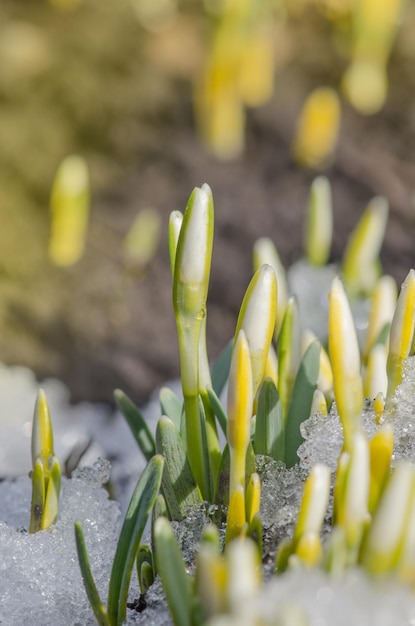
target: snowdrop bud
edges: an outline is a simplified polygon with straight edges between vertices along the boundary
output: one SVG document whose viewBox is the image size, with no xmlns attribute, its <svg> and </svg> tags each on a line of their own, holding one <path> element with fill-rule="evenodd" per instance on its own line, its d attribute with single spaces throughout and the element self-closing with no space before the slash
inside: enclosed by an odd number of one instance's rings
<svg viewBox="0 0 415 626">
<path fill-rule="evenodd" d="M 225 561 L 219 551 L 214 548 L 211 544 L 202 543 L 197 554 L 197 566 L 195 584 L 202 608 L 204 618 L 209 618 L 226 610 L 226 577 L 227 577 Z"/>
<path fill-rule="evenodd" d="M 369 505 L 369 512 L 373 513 L 377 505 L 390 469 L 391 460 L 393 451 L 394 439 L 393 428 L 387 424 L 381 427 L 373 437 L 369 444 L 370 456 L 370 482 Z"/>
<path fill-rule="evenodd" d="M 313 90 L 304 103 L 297 125 L 296 134 L 293 148 L 293 152 L 296 159 L 302 166 L 317 168 L 323 166 L 330 158 L 334 150 L 339 130 L 341 112 L 339 96 L 335 90 L 327 87 L 321 87 Z"/>
<path fill-rule="evenodd" d="M 246 525 L 245 495 L 244 488 L 239 484 L 234 484 L 230 489 L 226 528 L 226 544 L 228 544 L 236 538 L 246 534 L 247 524 Z"/>
<path fill-rule="evenodd" d="M 305 483 L 302 501 L 294 535 L 294 539 L 299 539 L 304 533 L 319 533 L 324 519 L 328 504 L 330 488 L 330 469 L 325 465 L 318 462 L 312 469 Z"/>
<path fill-rule="evenodd" d="M 176 210 L 171 212 L 169 219 L 168 230 L 168 242 L 170 265 L 172 274 L 174 277 L 174 273 L 176 254 L 178 241 L 183 220 L 183 215 L 181 211 Z"/>
<path fill-rule="evenodd" d="M 400 462 L 396 467 L 387 484 L 375 514 L 363 548 L 362 561 L 371 574 L 383 574 L 392 571 L 396 566 L 402 556 L 408 524 L 408 519 L 413 506 L 415 491 L 415 467 L 407 462 Z"/>
<path fill-rule="evenodd" d="M 385 399 L 384 395 L 380 392 L 379 392 L 374 399 L 373 408 L 375 414 L 376 422 L 379 425 L 384 412 L 385 404 Z"/>
<path fill-rule="evenodd" d="M 354 108 L 364 115 L 372 115 L 378 112 L 382 107 L 385 101 L 388 90 L 388 79 L 384 61 L 375 60 L 363 58 L 357 58 L 348 67 L 343 77 L 342 84 L 343 93 Z M 363 33 L 366 40 L 370 40 L 372 36 L 368 37 L 366 29 L 359 27 L 359 31 Z M 389 5 L 400 5 L 400 2 L 388 2 Z M 378 13 L 376 13 L 376 21 L 378 21 Z M 377 8 L 381 4 L 387 3 L 377 3 Z M 376 35 L 373 40 L 379 40 Z M 369 28 L 372 33 L 372 24 Z M 396 20 L 391 20 L 391 24 L 395 21 Z"/>
<path fill-rule="evenodd" d="M 39 389 L 36 401 L 33 420 L 31 444 L 32 461 L 33 467 L 38 458 L 42 461 L 46 469 L 48 464 L 48 460 L 54 455 L 53 444 L 53 434 L 49 408 L 45 392 L 41 389 Z"/>
<path fill-rule="evenodd" d="M 246 519 L 249 525 L 251 523 L 254 517 L 259 511 L 260 507 L 261 485 L 260 479 L 258 474 L 255 472 L 250 476 L 246 494 Z"/>
<path fill-rule="evenodd" d="M 370 351 L 377 340 L 381 332 L 387 324 L 391 323 L 396 306 L 397 296 L 397 288 L 395 280 L 390 275 L 384 275 L 379 280 L 373 293 L 364 350 L 363 351 L 363 358 L 366 359 Z"/>
<path fill-rule="evenodd" d="M 398 299 L 390 330 L 389 347 L 389 352 L 387 362 L 388 386 L 387 399 L 391 398 L 397 387 L 402 381 L 402 369 L 404 359 L 409 356 L 413 340 L 415 323 L 415 270 L 411 269 L 402 285 Z"/>
<path fill-rule="evenodd" d="M 228 387 L 228 406 L 227 439 L 230 449 L 240 451 L 245 455 L 250 437 L 250 422 L 252 414 L 253 395 L 252 390 L 252 377 L 250 355 L 250 351 L 244 330 L 240 330 L 234 348 L 231 363 Z"/>
<path fill-rule="evenodd" d="M 283 319 L 288 299 L 288 289 L 285 269 L 280 259 L 279 255 L 275 246 L 271 239 L 264 237 L 257 240 L 254 245 L 253 252 L 253 262 L 255 271 L 265 264 L 270 265 L 274 270 L 276 275 L 278 296 L 277 300 L 276 321 L 274 336 L 277 341 Z"/>
<path fill-rule="evenodd" d="M 310 411 L 310 416 L 317 415 L 319 413 L 324 416 L 328 416 L 327 404 L 326 399 L 323 393 L 320 389 L 316 389 L 314 392 L 311 406 Z"/>
<path fill-rule="evenodd" d="M 375 344 L 371 350 L 368 356 L 364 379 L 364 393 L 366 398 L 375 398 L 380 393 L 386 395 L 388 383 L 387 372 L 387 354 L 386 347 L 382 344 Z"/>
<path fill-rule="evenodd" d="M 61 266 L 70 266 L 77 262 L 83 253 L 88 222 L 90 201 L 89 194 L 89 178 L 88 169 L 85 161 L 81 156 L 73 155 L 64 159 L 59 168 L 53 185 L 51 197 L 51 232 L 49 244 L 49 256 L 54 263 Z"/>
<path fill-rule="evenodd" d="M 370 466 L 369 447 L 366 435 L 358 430 L 353 437 L 347 470 L 342 479 L 343 486 L 340 485 L 340 491 L 336 500 L 336 513 L 338 517 L 338 523 L 345 529 L 347 546 L 353 559 L 359 547 L 365 527 L 369 521 L 368 508 L 370 473 Z"/>
<path fill-rule="evenodd" d="M 251 364 L 248 343 L 244 331 L 240 329 L 234 348 L 231 363 L 228 387 L 228 407 L 227 438 L 230 455 L 230 477 L 228 519 L 226 540 L 230 541 L 241 533 L 246 521 L 245 504 L 245 466 L 246 454 L 250 439 L 250 425 L 252 413 L 253 401 Z"/>
<path fill-rule="evenodd" d="M 209 186 L 205 184 L 200 188 L 195 188 L 190 197 L 185 211 L 177 245 L 174 275 L 173 296 L 173 302 L 176 314 L 180 312 L 184 315 L 202 319 L 205 313 L 206 301 L 208 288 L 213 240 L 213 224 L 214 214 L 212 193 Z"/>
<path fill-rule="evenodd" d="M 305 246 L 306 254 L 310 264 L 317 266 L 324 265 L 327 261 L 329 256 L 332 239 L 333 227 L 332 202 L 330 182 L 325 176 L 320 176 L 315 178 L 311 186 L 310 194 Z"/>
<path fill-rule="evenodd" d="M 277 295 L 277 284 L 274 269 L 269 265 L 262 265 L 255 273 L 248 287 L 241 306 L 235 334 L 236 338 L 240 329 L 243 329 L 248 342 L 251 360 L 253 383 L 253 394 L 255 395 L 263 379 L 272 338 L 275 326 Z"/>
<path fill-rule="evenodd" d="M 360 423 L 360 416 L 363 405 L 363 391 L 360 370 L 360 358 L 359 347 L 353 319 L 348 300 L 341 282 L 337 276 L 333 281 L 329 297 L 329 336 L 328 340 L 330 357 L 333 370 L 333 385 L 337 408 L 343 427 L 344 432 L 345 448 L 349 449 L 353 435 Z"/>
<path fill-rule="evenodd" d="M 343 260 L 342 268 L 345 285 L 351 296 L 355 296 L 360 293 L 371 293 L 378 279 L 378 270 L 376 266 L 383 241 L 388 217 L 388 204 L 385 198 L 378 196 L 371 200 L 349 239 Z"/>
<path fill-rule="evenodd" d="M 301 562 L 305 566 L 309 568 L 314 567 L 320 563 L 323 557 L 323 550 L 320 537 L 318 533 L 311 532 L 307 532 L 302 535 L 297 544 L 295 550 L 295 555 Z M 292 557 L 290 557 L 291 562 Z"/>
<path fill-rule="evenodd" d="M 239 538 L 227 546 L 226 551 L 226 559 L 228 566 L 228 593 L 229 605 L 232 612 L 239 615 L 243 615 L 244 608 L 255 596 L 261 583 L 260 566 L 257 547 L 251 540 L 244 538 Z"/>
<path fill-rule="evenodd" d="M 333 388 L 333 376 L 331 363 L 327 353 L 323 346 L 320 345 L 320 362 L 318 382 L 318 389 L 324 394 L 329 394 Z M 308 346 L 314 341 L 318 341 L 317 337 L 311 330 L 307 329 L 303 332 L 302 347 L 302 353 L 304 354 Z"/>
</svg>

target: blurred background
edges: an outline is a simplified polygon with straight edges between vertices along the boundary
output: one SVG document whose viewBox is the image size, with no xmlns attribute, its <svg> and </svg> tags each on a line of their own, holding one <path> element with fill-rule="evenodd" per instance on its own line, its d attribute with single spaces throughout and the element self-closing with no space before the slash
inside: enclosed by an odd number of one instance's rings
<svg viewBox="0 0 415 626">
<path fill-rule="evenodd" d="M 112 401 L 113 388 L 120 387 L 141 404 L 154 387 L 179 374 L 166 234 L 170 210 L 183 209 L 193 187 L 207 181 L 214 191 L 216 228 L 208 312 L 209 353 L 213 359 L 233 334 L 237 313 L 252 272 L 252 245 L 260 235 L 272 237 L 286 266 L 303 254 L 303 234 L 310 183 L 317 174 L 324 173 L 332 183 L 334 216 L 333 261 L 340 260 L 350 233 L 370 198 L 380 193 L 390 201 L 389 223 L 381 257 L 384 270 L 401 282 L 415 262 L 415 1 L 409 0 L 117 0 L 1 0 L 0 17 L 0 361 L 29 366 L 40 377 L 54 375 L 69 385 L 73 400 Z M 65 193 L 74 196 L 76 209 L 68 212 Z"/>
</svg>

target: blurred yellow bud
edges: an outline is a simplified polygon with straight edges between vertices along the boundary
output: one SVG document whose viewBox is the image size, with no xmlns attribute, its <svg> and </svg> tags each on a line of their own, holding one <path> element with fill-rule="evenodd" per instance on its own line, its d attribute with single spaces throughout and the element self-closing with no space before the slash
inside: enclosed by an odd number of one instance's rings
<svg viewBox="0 0 415 626">
<path fill-rule="evenodd" d="M 380 272 L 379 255 L 383 242 L 388 219 L 389 208 L 387 200 L 383 197 L 377 196 L 370 201 L 358 223 L 348 240 L 346 250 L 344 254 L 342 266 L 343 277 L 346 288 L 350 296 L 354 297 L 360 294 L 366 295 L 372 293 L 378 281 Z"/>
<path fill-rule="evenodd" d="M 332 239 L 333 227 L 333 219 L 331 189 L 328 179 L 324 176 L 318 176 L 313 181 L 310 192 L 307 224 L 305 246 L 307 257 L 311 265 L 320 266 L 326 264 L 329 256 Z"/>
<path fill-rule="evenodd" d="M 152 208 L 142 209 L 139 213 L 138 213 L 123 242 L 123 251 L 125 259 L 128 265 L 140 268 L 144 268 L 152 260 L 156 253 L 159 244 L 161 232 L 161 218 L 158 211 Z"/>
<path fill-rule="evenodd" d="M 326 86 L 313 90 L 304 103 L 297 125 L 293 148 L 293 153 L 297 162 L 304 167 L 317 168 L 324 167 L 331 158 L 334 151 L 339 130 L 341 111 L 339 98 L 336 91 Z"/>
<path fill-rule="evenodd" d="M 49 244 L 49 257 L 56 265 L 67 266 L 75 264 L 83 254 L 88 223 L 90 198 L 89 197 L 89 178 L 88 169 L 85 161 L 82 157 L 73 155 L 66 158 L 61 164 L 56 175 L 51 194 L 51 230 Z"/>
<path fill-rule="evenodd" d="M 364 60 L 356 60 L 348 68 L 343 78 L 342 87 L 344 93 L 351 105 L 361 113 L 367 115 L 376 114 L 383 106 L 386 98 L 388 87 L 387 73 L 385 67 L 382 63 Z"/>
</svg>

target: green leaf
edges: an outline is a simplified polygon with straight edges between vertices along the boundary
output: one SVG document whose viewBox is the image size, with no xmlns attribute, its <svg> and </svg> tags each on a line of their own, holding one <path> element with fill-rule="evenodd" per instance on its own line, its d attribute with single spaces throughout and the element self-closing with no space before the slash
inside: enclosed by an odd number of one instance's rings
<svg viewBox="0 0 415 626">
<path fill-rule="evenodd" d="M 233 338 L 227 344 L 217 359 L 213 364 L 211 368 L 211 372 L 212 386 L 214 391 L 217 396 L 220 396 L 224 388 L 229 375 L 233 346 Z"/>
<path fill-rule="evenodd" d="M 88 599 L 92 608 L 98 623 L 101 626 L 110 626 L 110 622 L 107 613 L 99 595 L 91 570 L 87 551 L 86 549 L 85 540 L 80 522 L 76 521 L 75 524 L 75 535 L 78 559 L 84 584 Z"/>
<path fill-rule="evenodd" d="M 227 426 L 227 416 L 225 411 L 221 403 L 219 398 L 214 389 L 207 387 L 207 392 L 208 398 L 215 415 L 217 418 L 220 426 L 224 435 L 226 436 Z"/>
<path fill-rule="evenodd" d="M 251 538 L 257 545 L 259 557 L 262 559 L 263 534 L 263 528 L 261 519 L 259 513 L 254 515 L 254 516 L 248 526 L 247 532 L 247 536 Z"/>
<path fill-rule="evenodd" d="M 210 479 L 210 486 L 209 499 L 211 502 L 215 490 L 221 455 L 221 448 L 214 411 L 208 395 L 207 387 L 200 392 L 200 405 L 201 417 L 203 421 L 202 429 L 202 433 L 205 439 L 207 458 L 206 466 L 208 467 Z"/>
<path fill-rule="evenodd" d="M 156 499 L 152 510 L 151 525 L 151 543 L 153 555 L 153 566 L 154 574 L 157 575 L 157 571 L 156 564 L 157 560 L 155 554 L 156 550 L 154 532 L 155 523 L 158 518 L 162 516 L 168 517 L 168 512 L 165 499 L 162 494 L 158 494 Z"/>
<path fill-rule="evenodd" d="M 129 426 L 136 441 L 147 461 L 148 461 L 155 455 L 155 445 L 153 436 L 146 422 L 139 409 L 123 391 L 116 389 L 114 392 L 114 396 L 119 409 L 126 419 Z"/>
<path fill-rule="evenodd" d="M 386 345 L 387 342 L 389 338 L 390 328 L 391 324 L 388 322 L 384 324 L 384 325 L 381 329 L 373 345 L 379 344 Z"/>
<path fill-rule="evenodd" d="M 182 418 L 183 404 L 172 390 L 166 387 L 164 387 L 160 390 L 159 397 L 162 415 L 167 416 L 174 424 L 179 431 Z"/>
<path fill-rule="evenodd" d="M 294 385 L 289 406 L 285 437 L 285 459 L 287 468 L 293 467 L 298 461 L 297 451 L 303 440 L 300 430 L 300 426 L 303 421 L 309 418 L 313 395 L 316 388 L 319 374 L 320 350 L 320 346 L 319 342 L 315 341 L 310 344 L 305 353 L 298 372 Z"/>
<path fill-rule="evenodd" d="M 299 307 L 296 296 L 291 296 L 288 301 L 284 316 L 279 338 L 278 349 L 278 388 L 285 421 L 287 420 L 290 397 L 291 397 L 296 376 L 297 376 L 301 360 L 301 348 L 302 332 Z"/>
<path fill-rule="evenodd" d="M 255 433 L 253 446 L 256 454 L 268 455 L 278 461 L 284 461 L 285 451 L 285 429 L 283 413 L 277 388 L 274 383 L 270 378 L 266 378 L 261 385 L 258 398 Z"/>
<path fill-rule="evenodd" d="M 120 626 L 125 619 L 129 584 L 140 540 L 142 534 L 160 488 L 164 465 L 164 460 L 161 456 L 157 455 L 150 460 L 136 486 L 129 505 L 120 534 L 114 559 L 111 574 L 108 597 L 108 614 L 111 626 Z"/>
<path fill-rule="evenodd" d="M 157 570 L 160 576 L 172 618 L 175 626 L 191 626 L 192 597 L 190 579 L 185 569 L 183 557 L 176 540 L 170 524 L 166 518 L 161 517 L 156 520 L 155 529 L 156 555 L 157 563 Z"/>
<path fill-rule="evenodd" d="M 226 444 L 222 454 L 218 477 L 218 482 L 214 502 L 219 505 L 228 505 L 229 501 L 230 462 L 230 453 L 228 444 Z M 249 443 L 246 455 L 245 469 L 246 473 L 245 478 L 245 488 L 247 488 L 251 474 L 256 472 L 255 454 L 251 443 Z"/>
<path fill-rule="evenodd" d="M 288 568 L 290 556 L 292 555 L 294 548 L 294 541 L 290 538 L 285 538 L 279 544 L 276 556 L 275 567 L 275 572 L 279 574 L 284 572 Z"/>
<path fill-rule="evenodd" d="M 165 464 L 162 481 L 163 493 L 171 518 L 175 520 L 180 520 L 185 517 L 186 511 L 189 506 L 196 506 L 200 504 L 202 500 L 200 493 L 193 475 L 184 450 L 179 432 L 170 419 L 164 416 L 159 419 L 156 431 L 156 445 L 157 453 L 162 455 L 165 459 Z"/>
</svg>

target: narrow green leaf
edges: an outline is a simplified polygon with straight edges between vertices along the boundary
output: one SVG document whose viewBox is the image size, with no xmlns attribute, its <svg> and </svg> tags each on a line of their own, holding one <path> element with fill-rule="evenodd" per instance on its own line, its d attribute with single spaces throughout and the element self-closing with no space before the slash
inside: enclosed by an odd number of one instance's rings
<svg viewBox="0 0 415 626">
<path fill-rule="evenodd" d="M 129 584 L 141 536 L 154 504 L 161 485 L 164 464 L 164 460 L 161 456 L 157 455 L 150 460 L 136 486 L 129 505 L 120 534 L 114 559 L 111 574 L 108 597 L 108 615 L 111 626 L 120 626 L 125 619 Z"/>
<path fill-rule="evenodd" d="M 226 444 L 222 454 L 218 477 L 218 482 L 214 502 L 219 505 L 228 505 L 229 501 L 230 462 L 230 453 L 228 444 Z M 247 449 L 245 465 L 245 488 L 247 488 L 251 474 L 256 472 L 255 454 L 251 442 Z"/>
<path fill-rule="evenodd" d="M 261 518 L 258 512 L 252 519 L 248 526 L 247 532 L 247 536 L 251 538 L 257 545 L 259 557 L 262 559 L 263 534 L 263 528 Z"/>
<path fill-rule="evenodd" d="M 208 406 L 209 416 L 207 416 L 203 402 L 202 396 L 199 394 L 198 398 L 199 402 L 199 416 L 202 445 L 203 467 L 205 468 L 206 476 L 207 491 L 203 494 L 205 500 L 212 501 L 214 487 L 220 462 L 221 453 L 215 420 L 215 418 L 205 394 L 205 400 Z M 212 436 L 208 442 L 208 428 L 214 429 L 216 436 Z M 200 492 L 203 493 L 202 486 L 200 486 Z M 211 430 L 211 435 L 215 434 Z M 186 453 L 188 457 L 188 449 Z M 209 447 L 212 443 L 212 448 Z"/>
<path fill-rule="evenodd" d="M 207 393 L 209 401 L 223 433 L 226 437 L 227 425 L 227 416 L 225 411 L 221 403 L 219 398 L 214 389 L 207 387 Z"/>
<path fill-rule="evenodd" d="M 164 387 L 160 390 L 159 397 L 162 415 L 167 416 L 174 424 L 179 431 L 182 417 L 183 408 L 183 404 L 172 390 L 166 387 Z"/>
<path fill-rule="evenodd" d="M 163 493 L 171 518 L 175 520 L 179 520 L 183 519 L 189 506 L 196 506 L 200 504 L 202 499 L 194 478 L 183 447 L 180 433 L 169 418 L 162 416 L 159 420 L 156 431 L 156 445 L 157 453 L 162 455 L 165 459 L 165 463 L 162 482 Z"/>
<path fill-rule="evenodd" d="M 118 407 L 125 418 L 137 443 L 146 459 L 148 461 L 155 455 L 155 445 L 153 436 L 146 422 L 139 409 L 123 391 L 116 389 L 114 392 L 114 397 Z"/>
<path fill-rule="evenodd" d="M 80 522 L 76 521 L 75 524 L 75 535 L 78 558 L 79 563 L 84 584 L 88 599 L 92 608 L 98 623 L 101 626 L 110 626 L 110 622 L 107 613 L 99 595 L 91 570 L 87 551 L 86 549 L 85 540 Z"/>
<path fill-rule="evenodd" d="M 45 498 L 45 487 L 44 468 L 41 460 L 37 459 L 34 465 L 32 473 L 32 490 L 31 511 L 29 531 L 31 534 L 42 530 L 42 523 Z"/>
<path fill-rule="evenodd" d="M 212 387 L 217 396 L 220 396 L 224 388 L 229 375 L 233 346 L 233 338 L 227 344 L 219 356 L 213 364 L 211 370 Z"/>
<path fill-rule="evenodd" d="M 157 575 L 157 571 L 156 564 L 157 560 L 155 555 L 156 551 L 154 532 L 155 523 L 159 516 L 169 517 L 165 499 L 163 495 L 159 494 L 156 499 L 152 510 L 151 525 L 151 543 L 153 555 L 153 568 L 155 576 Z"/>
<path fill-rule="evenodd" d="M 301 345 L 302 333 L 299 306 L 296 296 L 291 296 L 288 301 L 281 328 L 278 346 L 278 388 L 285 421 L 287 420 L 290 399 L 295 381 L 301 361 Z"/>
<path fill-rule="evenodd" d="M 299 461 L 297 451 L 303 440 L 300 430 L 300 424 L 310 416 L 310 409 L 312 402 L 314 392 L 317 386 L 319 372 L 320 350 L 320 346 L 319 342 L 315 341 L 310 344 L 305 353 L 298 372 L 294 385 L 289 406 L 285 437 L 285 460 L 288 469 L 293 466 Z"/>
<path fill-rule="evenodd" d="M 387 342 L 389 338 L 390 328 L 390 322 L 386 323 L 385 324 L 380 331 L 373 345 L 379 344 L 386 345 Z"/>
<path fill-rule="evenodd" d="M 278 461 L 284 461 L 285 447 L 284 418 L 278 391 L 274 383 L 270 378 L 266 378 L 263 382 L 260 388 L 258 399 L 256 418 L 256 425 L 253 445 L 256 454 L 268 455 Z"/>
<path fill-rule="evenodd" d="M 278 547 L 275 564 L 275 572 L 279 574 L 284 572 L 288 568 L 290 556 L 293 554 L 294 546 L 294 541 L 290 538 L 286 538 L 281 541 Z"/>
<path fill-rule="evenodd" d="M 202 409 L 202 417 L 205 416 L 204 428 L 206 435 L 206 446 L 208 457 L 208 464 L 210 479 L 210 501 L 215 490 L 221 455 L 221 447 L 214 410 L 211 404 L 206 387 L 200 394 Z"/>
<path fill-rule="evenodd" d="M 157 570 L 160 576 L 173 621 L 175 626 L 191 626 L 192 597 L 190 579 L 186 572 L 182 555 L 169 522 L 166 518 L 161 517 L 157 519 L 155 526 L 155 536 L 156 548 Z"/>
</svg>

